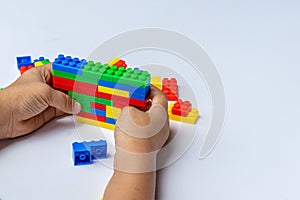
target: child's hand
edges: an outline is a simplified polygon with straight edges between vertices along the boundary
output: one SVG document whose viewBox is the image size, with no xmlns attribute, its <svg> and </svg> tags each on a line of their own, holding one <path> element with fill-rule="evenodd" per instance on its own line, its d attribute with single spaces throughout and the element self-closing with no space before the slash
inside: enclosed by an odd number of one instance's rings
<svg viewBox="0 0 300 200">
<path fill-rule="evenodd" d="M 123 108 L 122 112 L 116 123 L 115 132 L 116 153 L 115 160 L 115 169 L 123 171 L 138 173 L 148 171 L 155 171 L 156 155 L 166 142 L 169 136 L 169 122 L 167 110 L 168 108 L 168 103 L 167 98 L 160 90 L 155 87 L 151 86 L 151 92 L 150 96 L 152 100 L 152 104 L 150 108 L 146 113 L 134 107 L 127 107 Z"/>
<path fill-rule="evenodd" d="M 65 113 L 72 114 L 80 112 L 81 108 L 80 104 L 76 102 L 67 95 L 50 87 L 52 78 L 51 71 L 51 64 L 40 67 L 31 69 L 27 71 L 11 85 L 3 90 L 0 91 L 0 139 L 8 138 L 12 138 L 27 134 L 37 129 L 52 119 Z"/>
</svg>

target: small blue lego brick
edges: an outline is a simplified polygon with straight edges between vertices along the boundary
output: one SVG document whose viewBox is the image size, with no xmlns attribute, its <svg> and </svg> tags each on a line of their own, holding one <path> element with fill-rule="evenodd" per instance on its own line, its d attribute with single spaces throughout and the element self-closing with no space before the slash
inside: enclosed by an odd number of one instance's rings
<svg viewBox="0 0 300 200">
<path fill-rule="evenodd" d="M 110 118 L 107 117 L 106 119 L 106 123 L 112 124 L 116 124 L 116 119 Z"/>
<path fill-rule="evenodd" d="M 100 159 L 104 159 L 107 158 L 107 142 L 105 140 L 102 140 L 98 141 L 94 141 L 88 142 L 84 142 L 84 144 L 90 151 L 92 155 L 92 159 L 96 160 Z"/>
<path fill-rule="evenodd" d="M 133 94 L 132 95 L 131 93 L 130 98 L 133 98 L 139 100 L 145 100 L 147 96 L 147 95 L 140 94 L 136 93 Z"/>
<path fill-rule="evenodd" d="M 96 115 L 99 116 L 106 116 L 106 112 L 107 111 L 98 109 L 92 108 L 91 109 L 91 113 Z"/>
<path fill-rule="evenodd" d="M 81 60 L 77 58 L 72 58 L 71 56 L 67 56 L 65 57 L 64 55 L 60 54 L 55 60 L 52 65 L 52 69 L 55 70 L 69 73 L 82 76 L 82 70 L 81 70 L 87 63 L 88 62 L 84 59 Z"/>
<path fill-rule="evenodd" d="M 116 88 L 115 87 L 117 83 L 116 82 L 112 82 L 106 81 L 100 79 L 98 82 L 98 85 L 101 86 L 112 88 Z"/>
<path fill-rule="evenodd" d="M 89 149 L 82 143 L 74 142 L 73 144 L 72 142 L 73 152 L 73 156 L 74 166 L 87 165 L 92 164 L 92 157 Z"/>
<path fill-rule="evenodd" d="M 21 57 L 17 57 L 17 64 L 19 71 L 21 67 L 22 66 L 27 66 L 32 64 L 31 57 L 32 56 L 25 56 Z"/>
<path fill-rule="evenodd" d="M 41 57 L 38 58 L 40 59 L 35 59 L 34 62 L 42 61 L 46 59 L 45 58 L 41 56 Z"/>
</svg>

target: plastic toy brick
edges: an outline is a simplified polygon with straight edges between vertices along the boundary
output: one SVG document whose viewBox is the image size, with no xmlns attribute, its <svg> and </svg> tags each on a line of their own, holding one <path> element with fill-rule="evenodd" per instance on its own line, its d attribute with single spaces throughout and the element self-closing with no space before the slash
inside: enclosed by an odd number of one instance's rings
<svg viewBox="0 0 300 200">
<path fill-rule="evenodd" d="M 163 94 L 164 92 L 167 96 L 169 101 L 177 101 L 178 99 L 178 89 L 177 80 L 175 78 L 171 78 L 170 81 L 168 78 L 164 78 L 162 82 L 162 88 Z"/>
<path fill-rule="evenodd" d="M 64 72 L 55 70 L 52 70 L 52 75 L 55 76 L 68 79 L 75 80 L 77 76 L 74 74 Z"/>
<path fill-rule="evenodd" d="M 132 95 L 131 93 L 130 98 L 133 98 L 139 100 L 145 100 L 147 96 L 148 95 L 135 93 L 133 94 Z"/>
<path fill-rule="evenodd" d="M 113 106 L 113 101 L 108 99 L 98 98 L 99 97 L 92 96 L 81 94 L 74 92 L 69 92 L 69 96 L 76 99 L 79 103 L 85 102 L 89 104 L 92 102 L 95 102 L 100 104 L 104 104 L 109 106 Z"/>
<path fill-rule="evenodd" d="M 104 159 L 107 158 L 107 142 L 104 140 L 99 140 L 101 141 L 97 141 L 83 142 L 83 143 L 90 151 L 93 160 L 96 159 L 96 160 L 100 159 Z"/>
<path fill-rule="evenodd" d="M 106 111 L 104 110 L 100 110 L 93 108 L 91 108 L 91 113 L 97 115 L 98 116 L 102 116 L 106 117 Z"/>
<path fill-rule="evenodd" d="M 100 110 L 102 110 L 106 111 L 106 108 L 109 107 L 103 104 L 99 104 L 94 102 L 91 102 L 90 107 L 93 108 Z"/>
<path fill-rule="evenodd" d="M 96 97 L 104 99 L 111 100 L 111 99 L 113 95 L 111 94 L 99 92 L 97 92 Z"/>
<path fill-rule="evenodd" d="M 118 68 L 115 66 L 111 66 L 113 67 L 108 67 L 105 71 L 100 78 L 102 80 L 110 82 L 117 82 L 119 81 L 122 76 L 123 78 L 125 71 L 126 73 L 126 69 L 123 67 Z"/>
<path fill-rule="evenodd" d="M 99 122 L 99 121 L 86 118 L 77 116 L 76 118 L 78 122 L 79 122 L 91 125 L 100 127 L 105 128 L 110 130 L 114 130 L 114 127 L 116 127 L 112 124 L 108 124 L 104 122 Z"/>
<path fill-rule="evenodd" d="M 172 114 L 181 116 L 186 117 L 188 114 L 192 109 L 192 105 L 189 101 L 185 101 L 183 102 L 180 98 L 174 105 L 172 109 Z"/>
<path fill-rule="evenodd" d="M 36 67 L 42 66 L 49 63 L 51 62 L 49 60 L 44 58 L 45 57 L 40 57 L 39 59 L 35 59 L 33 65 L 34 63 L 35 68 Z"/>
<path fill-rule="evenodd" d="M 109 66 L 112 66 L 120 60 L 119 58 L 115 58 L 110 61 L 108 63 Z"/>
<path fill-rule="evenodd" d="M 106 106 L 106 117 L 110 118 L 114 118 L 115 119 L 119 117 L 121 113 L 122 109 L 121 111 L 121 108 L 112 107 L 110 106 Z"/>
<path fill-rule="evenodd" d="M 77 114 L 77 116 L 86 118 L 99 121 L 100 122 L 106 122 L 106 117 L 105 115 L 101 116 L 94 113 L 85 112 L 81 112 Z M 90 110 L 92 110 L 91 108 Z"/>
<path fill-rule="evenodd" d="M 82 71 L 81 70 L 86 63 L 86 60 L 80 60 L 77 58 L 73 58 L 70 56 L 66 56 L 66 57 L 62 54 L 60 54 L 55 60 L 52 65 L 52 69 L 55 70 L 66 72 L 74 74 L 81 75 Z"/>
<path fill-rule="evenodd" d="M 98 81 L 107 68 L 109 66 L 107 65 L 103 65 L 99 62 L 97 62 L 89 61 L 82 69 L 82 76 L 78 76 L 77 79 L 80 81 L 86 82 L 94 84 L 98 84 Z"/>
<path fill-rule="evenodd" d="M 129 92 L 127 91 L 115 89 L 102 86 L 98 86 L 98 91 L 103 93 L 107 93 L 110 94 L 124 97 L 128 97 L 129 99 Z"/>
<path fill-rule="evenodd" d="M 155 86 L 156 87 L 161 90 L 162 88 L 162 84 L 161 77 L 159 76 L 151 76 L 151 84 Z"/>
<path fill-rule="evenodd" d="M 53 85 L 53 89 L 54 88 L 67 91 L 72 91 L 73 90 L 73 86 L 71 85 L 66 84 L 58 82 L 53 82 L 52 87 Z"/>
<path fill-rule="evenodd" d="M 169 108 L 168 106 L 168 111 L 169 117 L 171 120 L 187 123 L 191 124 L 195 124 L 197 120 L 199 117 L 199 112 L 196 108 L 192 108 L 192 109 L 188 114 L 186 117 L 181 116 L 172 114 L 172 109 L 174 105 L 175 104 L 170 104 Z"/>
<path fill-rule="evenodd" d="M 127 68 L 127 65 L 125 61 L 123 60 L 119 60 L 119 61 L 114 64 L 114 65 L 118 67 L 118 68 L 121 67 Z"/>
<path fill-rule="evenodd" d="M 107 117 L 106 119 L 106 123 L 111 124 L 116 124 L 116 119 Z"/>
<path fill-rule="evenodd" d="M 137 70 L 133 70 L 130 68 L 128 68 L 124 74 L 119 80 L 118 83 L 134 86 L 145 88 L 145 87 L 150 85 L 150 74 L 146 71 Z"/>
<path fill-rule="evenodd" d="M 22 74 L 26 71 L 34 67 L 32 64 L 27 65 L 29 66 L 21 66 L 20 69 L 20 74 Z"/>
<path fill-rule="evenodd" d="M 140 87 L 132 86 L 124 84 L 116 83 L 117 82 L 112 82 L 101 80 L 99 80 L 98 83 L 99 86 L 103 86 L 105 87 L 117 89 L 122 90 L 128 91 L 130 96 L 134 95 L 135 94 L 148 95 L 150 91 L 150 85 L 148 85 L 145 87 L 144 88 Z"/>
<path fill-rule="evenodd" d="M 73 144 L 72 142 L 73 152 L 73 158 L 74 164 L 75 166 L 86 165 L 92 164 L 92 157 L 90 152 L 86 146 L 82 143 L 74 142 Z"/>
<path fill-rule="evenodd" d="M 22 56 L 24 57 L 19 57 L 15 58 L 17 59 L 17 65 L 19 70 L 20 70 L 21 66 L 25 66 L 32 65 L 32 63 L 31 56 Z"/>
</svg>

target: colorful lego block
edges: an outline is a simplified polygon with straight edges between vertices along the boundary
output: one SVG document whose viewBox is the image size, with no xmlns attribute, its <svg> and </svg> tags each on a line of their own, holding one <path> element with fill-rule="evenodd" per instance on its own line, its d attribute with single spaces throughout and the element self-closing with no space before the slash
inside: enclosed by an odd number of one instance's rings
<svg viewBox="0 0 300 200">
<path fill-rule="evenodd" d="M 49 60 L 44 58 L 45 57 L 39 57 L 39 59 L 35 59 L 33 65 L 34 63 L 34 67 L 39 67 L 49 63 L 51 62 Z"/>
<path fill-rule="evenodd" d="M 91 125 L 100 127 L 105 128 L 110 130 L 114 130 L 114 125 L 112 124 L 108 124 L 104 122 L 99 122 L 99 121 L 86 118 L 77 116 L 76 118 L 78 122 L 79 122 Z"/>
<path fill-rule="evenodd" d="M 22 74 L 28 70 L 34 67 L 31 63 L 30 65 L 26 66 L 21 66 L 20 69 L 20 74 Z"/>
<path fill-rule="evenodd" d="M 93 160 L 103 159 L 107 158 L 107 142 L 104 140 L 99 140 L 101 141 L 97 141 L 83 142 L 83 143 L 90 151 Z"/>
<path fill-rule="evenodd" d="M 21 57 L 16 57 L 17 61 L 17 65 L 19 70 L 20 70 L 21 66 L 25 66 L 32 65 L 32 63 L 31 56 L 23 56 Z"/>
<path fill-rule="evenodd" d="M 120 108 L 113 107 L 109 106 L 106 106 L 106 117 L 110 118 L 114 118 L 115 119 L 119 117 L 121 113 L 122 109 Z"/>
<path fill-rule="evenodd" d="M 106 111 L 106 108 L 109 107 L 103 104 L 100 104 L 93 102 L 92 101 L 90 105 L 91 107 L 92 108 L 93 108 Z"/>
<path fill-rule="evenodd" d="M 145 87 L 150 85 L 150 75 L 147 71 L 135 70 L 130 69 L 132 68 L 127 68 L 126 71 L 123 76 L 119 79 L 118 83 L 134 86 L 145 88 Z"/>
<path fill-rule="evenodd" d="M 70 56 L 65 56 L 62 54 L 60 54 L 55 60 L 52 65 L 52 69 L 55 70 L 61 71 L 74 74 L 81 75 L 82 73 L 82 71 L 81 70 L 86 63 L 86 60 L 80 60 L 77 58 L 73 58 Z"/>
<path fill-rule="evenodd" d="M 114 64 L 115 66 L 119 68 L 120 67 L 128 68 L 127 67 L 127 65 L 125 61 L 124 60 L 120 60 Z"/>
<path fill-rule="evenodd" d="M 129 92 L 127 91 L 116 89 L 106 87 L 102 86 L 98 86 L 98 91 L 104 93 L 115 95 L 124 97 L 128 97 L 129 99 Z"/>
<path fill-rule="evenodd" d="M 106 111 L 104 110 L 100 110 L 93 108 L 91 110 L 92 115 L 93 114 L 95 114 L 99 116 L 104 116 L 105 118 L 106 114 Z"/>
<path fill-rule="evenodd" d="M 100 122 L 106 122 L 106 116 L 104 115 L 101 116 L 94 113 L 91 113 L 91 109 L 92 110 L 91 108 L 89 112 L 85 112 L 81 111 L 81 112 L 77 114 L 77 116 L 90 119 L 92 120 L 96 120 Z"/>
<path fill-rule="evenodd" d="M 156 87 L 161 90 L 162 88 L 162 81 L 160 76 L 151 76 L 151 84 L 155 86 Z"/>
<path fill-rule="evenodd" d="M 188 114 L 186 117 L 181 116 L 177 115 L 174 115 L 172 112 L 172 111 L 174 104 L 170 104 L 168 108 L 168 112 L 170 120 L 171 120 L 187 123 L 191 124 L 195 124 L 197 120 L 199 117 L 199 112 L 196 108 L 192 108 L 192 109 Z"/>
<path fill-rule="evenodd" d="M 107 65 L 112 66 L 120 60 L 119 58 L 113 58 L 112 60 L 107 63 L 109 64 Z"/>
<path fill-rule="evenodd" d="M 162 82 L 162 89 L 163 93 L 165 93 L 168 98 L 169 101 L 177 101 L 178 99 L 178 89 L 177 80 L 175 78 L 171 78 L 170 81 L 168 78 L 164 78 Z"/>
<path fill-rule="evenodd" d="M 185 101 L 183 102 L 180 98 L 174 105 L 172 109 L 172 114 L 181 116 L 186 117 L 188 114 L 192 109 L 192 105 L 189 101 Z"/>
<path fill-rule="evenodd" d="M 73 156 L 74 166 L 87 165 L 92 164 L 92 157 L 90 152 L 86 146 L 82 143 L 74 142 L 73 144 L 72 142 L 73 152 Z"/>
<path fill-rule="evenodd" d="M 107 117 L 106 119 L 106 123 L 111 124 L 116 124 L 116 119 Z"/>
</svg>

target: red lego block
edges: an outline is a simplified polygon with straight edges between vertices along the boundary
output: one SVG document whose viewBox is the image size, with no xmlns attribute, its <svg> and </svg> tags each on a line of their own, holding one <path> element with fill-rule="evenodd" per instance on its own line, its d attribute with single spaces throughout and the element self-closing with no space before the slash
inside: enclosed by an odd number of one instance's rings
<svg viewBox="0 0 300 200">
<path fill-rule="evenodd" d="M 53 85 L 53 89 L 54 88 L 67 91 L 72 91 L 73 90 L 73 86 L 71 85 L 66 84 L 58 82 L 53 82 L 52 87 Z"/>
<path fill-rule="evenodd" d="M 91 108 L 93 108 L 101 110 L 106 110 L 106 105 L 93 102 L 91 102 Z"/>
<path fill-rule="evenodd" d="M 174 105 L 172 109 L 172 114 L 180 116 L 187 117 L 188 113 L 192 110 L 192 103 L 191 105 L 190 101 L 185 101 L 183 102 L 180 98 Z"/>
<path fill-rule="evenodd" d="M 163 93 L 165 93 L 168 98 L 169 101 L 177 101 L 178 99 L 178 87 L 176 78 L 172 78 L 169 80 L 168 78 L 164 78 L 162 82 L 162 89 Z"/>
<path fill-rule="evenodd" d="M 112 94 L 105 93 L 97 91 L 96 96 L 96 97 L 105 99 L 110 100 L 111 100 L 112 96 Z"/>
<path fill-rule="evenodd" d="M 127 66 L 126 62 L 124 60 L 120 60 L 113 65 L 117 67 L 120 68 L 118 67 L 122 67 L 126 68 Z"/>
<path fill-rule="evenodd" d="M 34 67 L 33 65 L 24 66 L 26 65 L 20 67 L 20 74 L 22 74 L 26 71 Z"/>
<path fill-rule="evenodd" d="M 77 116 L 86 118 L 99 121 L 104 122 L 106 122 L 106 117 L 104 116 L 100 116 L 90 113 L 85 112 L 81 112 L 77 114 Z"/>
<path fill-rule="evenodd" d="M 70 79 L 62 78 L 57 76 L 53 76 L 52 78 L 53 84 L 57 83 L 71 86 L 72 86 L 73 88 L 74 84 L 75 81 Z M 60 89 L 62 88 L 58 88 L 56 89 Z"/>
</svg>

